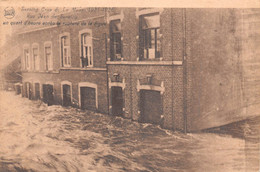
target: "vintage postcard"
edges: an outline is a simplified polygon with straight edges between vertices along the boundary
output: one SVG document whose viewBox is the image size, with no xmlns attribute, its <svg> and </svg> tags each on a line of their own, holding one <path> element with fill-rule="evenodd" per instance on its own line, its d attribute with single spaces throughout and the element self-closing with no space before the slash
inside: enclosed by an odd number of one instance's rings
<svg viewBox="0 0 260 172">
<path fill-rule="evenodd" d="M 216 172 L 258 172 L 260 168 L 260 8 L 260 1 L 252 1 L 233 2 L 209 1 L 197 3 L 188 1 L 184 2 L 128 1 L 79 2 L 69 3 L 65 1 L 48 2 L 25 1 L 21 2 L 9 1 L 1 1 L 0 12 L 0 155 L 0 172 L 42 172 L 133 171 Z"/>
</svg>

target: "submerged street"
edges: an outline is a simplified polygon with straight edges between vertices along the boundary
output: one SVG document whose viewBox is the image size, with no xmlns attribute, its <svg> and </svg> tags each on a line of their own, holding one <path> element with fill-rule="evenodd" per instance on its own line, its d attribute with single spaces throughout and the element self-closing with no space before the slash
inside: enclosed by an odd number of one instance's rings
<svg viewBox="0 0 260 172">
<path fill-rule="evenodd" d="M 58 106 L 49 106 L 39 101 L 32 101 L 10 92 L 0 92 L 0 171 L 6 172 L 10 171 L 61 172 L 112 171 L 193 171 L 197 172 L 206 171 L 219 171 L 223 172 L 238 171 L 255 171 L 259 166 L 259 142 L 252 141 L 247 141 L 241 138 L 234 138 L 228 135 L 224 135 L 207 133 L 185 134 L 162 129 L 157 126 L 149 124 L 142 124 L 126 119 L 91 112 L 73 108 L 69 108 Z"/>
</svg>

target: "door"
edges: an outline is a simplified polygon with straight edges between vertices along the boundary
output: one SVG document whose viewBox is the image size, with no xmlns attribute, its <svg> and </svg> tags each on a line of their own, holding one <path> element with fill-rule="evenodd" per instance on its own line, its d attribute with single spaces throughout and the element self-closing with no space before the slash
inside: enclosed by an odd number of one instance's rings
<svg viewBox="0 0 260 172">
<path fill-rule="evenodd" d="M 95 112 L 96 108 L 96 93 L 95 88 L 87 87 L 80 87 L 81 101 L 81 108 L 83 109 L 94 110 Z"/>
<path fill-rule="evenodd" d="M 15 87 L 16 93 L 17 95 L 21 94 L 21 86 L 20 85 L 16 85 Z"/>
<path fill-rule="evenodd" d="M 63 84 L 63 106 L 70 106 L 71 104 L 71 90 L 70 85 L 65 84 L 64 86 Z"/>
<path fill-rule="evenodd" d="M 122 88 L 120 87 L 111 87 L 111 97 L 112 95 L 111 99 L 112 103 L 111 101 L 112 107 L 112 114 L 118 116 L 122 116 L 123 112 L 123 95 Z"/>
<path fill-rule="evenodd" d="M 40 84 L 39 83 L 35 83 L 35 98 L 36 100 L 40 99 Z"/>
<path fill-rule="evenodd" d="M 53 104 L 54 103 L 53 90 L 53 86 L 48 84 L 43 84 L 43 101 L 48 104 L 48 106 Z"/>
<path fill-rule="evenodd" d="M 32 87 L 30 83 L 28 81 L 26 84 L 26 91 L 27 99 L 28 97 L 31 101 L 32 97 Z"/>
<path fill-rule="evenodd" d="M 140 93 L 140 104 L 141 118 L 141 122 L 146 122 L 150 123 L 159 124 L 160 122 L 162 111 L 162 107 L 161 96 L 159 91 L 147 90 L 141 90 Z"/>
</svg>

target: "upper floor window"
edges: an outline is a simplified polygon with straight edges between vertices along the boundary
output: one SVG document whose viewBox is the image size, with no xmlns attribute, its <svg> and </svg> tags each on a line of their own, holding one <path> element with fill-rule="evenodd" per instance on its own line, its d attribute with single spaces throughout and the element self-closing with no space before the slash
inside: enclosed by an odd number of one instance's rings
<svg viewBox="0 0 260 172">
<path fill-rule="evenodd" d="M 45 62 L 45 68 L 48 72 L 48 70 L 53 70 L 53 62 L 52 51 L 52 47 L 51 42 L 47 42 L 44 44 L 44 48 Z"/>
<path fill-rule="evenodd" d="M 70 40 L 69 35 L 63 35 L 65 36 L 61 36 L 61 55 L 62 67 L 70 67 L 71 65 L 70 49 Z"/>
<path fill-rule="evenodd" d="M 138 33 L 140 33 L 139 38 L 140 36 L 140 55 L 141 59 L 151 59 L 160 58 L 161 41 L 160 40 L 160 17 L 159 13 L 154 13 L 152 14 L 142 15 L 139 17 L 140 21 L 140 29 L 139 27 L 140 32 Z"/>
<path fill-rule="evenodd" d="M 39 48 L 38 44 L 33 44 L 32 49 L 32 68 L 35 70 L 39 70 Z"/>
<path fill-rule="evenodd" d="M 80 50 L 81 56 L 81 66 L 84 67 L 92 67 L 93 65 L 93 50 L 92 46 L 93 48 L 92 37 L 92 32 L 90 31 L 82 33 L 80 35 L 80 48 L 81 52 Z"/>
<path fill-rule="evenodd" d="M 24 67 L 27 71 L 28 70 L 30 69 L 30 60 L 29 47 L 24 47 L 23 53 L 24 61 Z"/>
<path fill-rule="evenodd" d="M 110 21 L 110 56 L 111 60 L 120 60 L 122 57 L 122 50 L 121 33 L 121 23 L 119 18 L 118 20 L 114 20 Z"/>
</svg>

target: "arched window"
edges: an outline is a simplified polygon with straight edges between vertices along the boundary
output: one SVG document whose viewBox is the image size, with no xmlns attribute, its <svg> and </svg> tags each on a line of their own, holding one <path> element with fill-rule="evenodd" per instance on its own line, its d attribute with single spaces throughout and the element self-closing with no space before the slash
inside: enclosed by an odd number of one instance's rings
<svg viewBox="0 0 260 172">
<path fill-rule="evenodd" d="M 69 67 L 71 66 L 71 62 L 70 47 L 70 38 L 69 33 L 65 33 L 60 36 L 61 54 L 61 61 L 62 67 Z"/>
<path fill-rule="evenodd" d="M 81 62 L 81 66 L 84 67 L 92 67 L 93 65 L 93 49 L 92 34 L 91 30 L 84 30 L 80 32 L 80 50 Z"/>
<path fill-rule="evenodd" d="M 26 70 L 30 70 L 30 52 L 29 45 L 27 44 L 26 45 L 25 44 L 23 48 L 23 52 L 24 66 L 25 71 Z"/>
<path fill-rule="evenodd" d="M 33 65 L 32 63 L 32 68 L 37 71 L 39 70 L 39 62 L 40 64 L 39 59 L 39 44 L 35 43 L 32 45 L 32 59 Z"/>
<path fill-rule="evenodd" d="M 112 61 L 115 60 L 121 60 L 122 56 L 122 51 L 121 32 L 121 23 L 119 18 L 118 20 L 114 20 L 110 21 L 110 57 Z"/>
<path fill-rule="evenodd" d="M 44 47 L 45 63 L 45 67 L 46 71 L 53 70 L 53 63 L 52 48 L 52 43 L 49 41 L 48 41 L 44 43 Z"/>
</svg>

